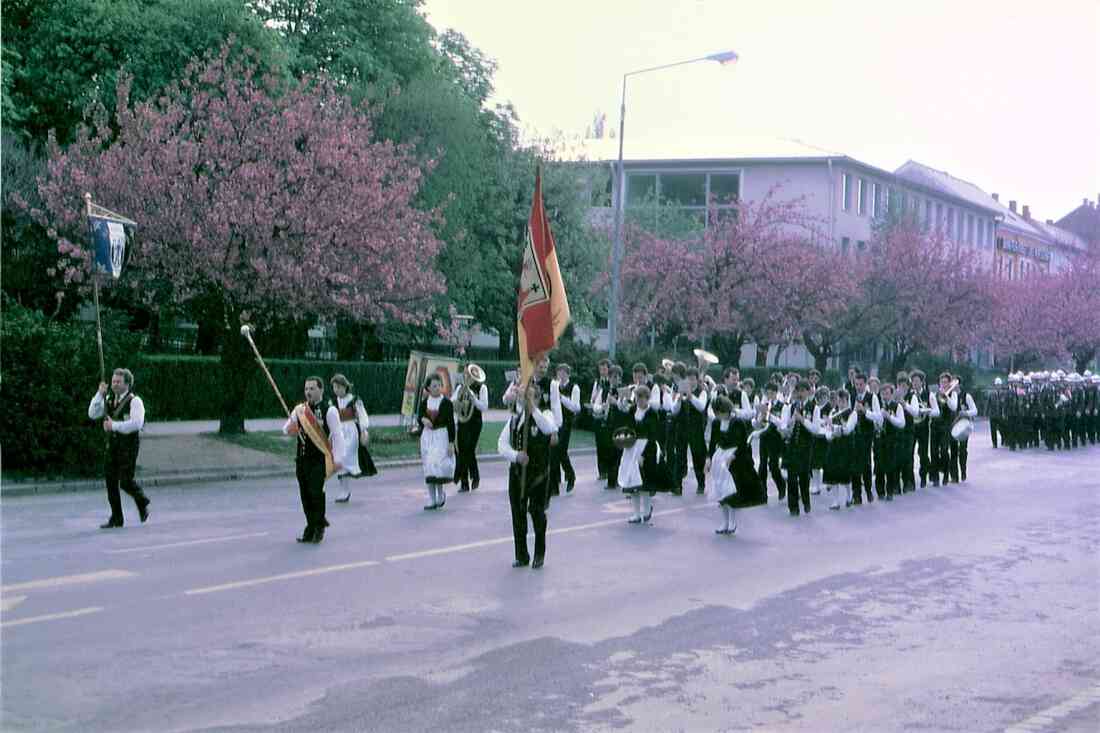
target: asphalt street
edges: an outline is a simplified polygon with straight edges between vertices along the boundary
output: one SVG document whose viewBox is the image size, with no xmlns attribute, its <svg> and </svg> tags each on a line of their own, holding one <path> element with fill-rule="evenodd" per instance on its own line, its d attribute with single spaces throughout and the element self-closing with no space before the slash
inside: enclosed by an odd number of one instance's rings
<svg viewBox="0 0 1100 733">
<path fill-rule="evenodd" d="M 7 498 L 2 503 L 2 716 L 4 731 L 672 731 L 1097 731 L 1100 721 L 1100 446 L 1063 453 L 991 451 L 984 428 L 971 438 L 970 481 L 833 513 L 818 496 L 811 514 L 793 518 L 776 502 L 740 512 L 736 536 L 715 536 L 719 512 L 691 490 L 682 498 L 658 496 L 653 526 L 627 525 L 628 502 L 595 484 L 594 456 L 579 457 L 577 491 L 551 504 L 547 564 L 540 570 L 514 570 L 504 464 L 486 464 L 478 492 L 450 495 L 445 509 L 428 513 L 418 469 L 389 469 L 357 486 L 350 504 L 329 506 L 330 529 L 323 544 L 306 547 L 293 541 L 304 525 L 295 485 L 285 479 L 156 489 L 148 523 L 140 524 L 128 498 L 124 530 L 99 531 L 108 511 L 99 492 Z"/>
</svg>

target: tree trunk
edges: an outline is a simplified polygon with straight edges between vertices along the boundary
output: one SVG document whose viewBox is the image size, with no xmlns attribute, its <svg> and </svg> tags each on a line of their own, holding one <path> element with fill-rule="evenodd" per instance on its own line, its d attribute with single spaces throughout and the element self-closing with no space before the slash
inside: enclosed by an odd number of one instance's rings
<svg viewBox="0 0 1100 733">
<path fill-rule="evenodd" d="M 1098 351 L 1094 348 L 1089 350 L 1074 351 L 1072 355 L 1074 360 L 1076 371 L 1079 375 L 1087 369 L 1089 364 L 1093 359 Z"/>
<path fill-rule="evenodd" d="M 815 367 L 820 373 L 824 374 L 827 368 L 828 360 L 833 354 L 832 344 L 824 340 L 820 346 L 815 342 L 811 333 L 807 331 L 803 331 L 803 342 L 807 350 L 813 358 Z"/>
<path fill-rule="evenodd" d="M 498 347 L 498 358 L 505 361 L 514 359 L 516 356 L 514 349 L 512 347 L 512 327 L 498 329 L 499 338 Z"/>
<path fill-rule="evenodd" d="M 756 344 L 757 348 L 755 359 L 755 367 L 763 369 L 767 367 L 767 359 L 770 343 L 761 343 L 759 342 Z"/>
<path fill-rule="evenodd" d="M 258 367 L 251 353 L 251 348 L 240 333 L 240 319 L 238 314 L 232 313 L 227 315 L 227 324 L 222 334 L 221 353 L 221 365 L 222 375 L 221 386 L 223 399 L 219 433 L 224 434 L 244 434 L 244 400 L 248 385 Z M 271 400 L 276 401 L 275 395 L 271 395 Z"/>
</svg>

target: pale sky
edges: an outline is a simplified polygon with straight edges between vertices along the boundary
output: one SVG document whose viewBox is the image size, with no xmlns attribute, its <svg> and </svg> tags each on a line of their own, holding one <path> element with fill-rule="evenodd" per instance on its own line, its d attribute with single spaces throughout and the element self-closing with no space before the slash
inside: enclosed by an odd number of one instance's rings
<svg viewBox="0 0 1100 733">
<path fill-rule="evenodd" d="M 985 190 L 1030 205 L 1034 218 L 1056 220 L 1088 198 L 1095 202 L 1100 191 L 1100 0 L 969 0 L 912 2 L 848 0 L 426 0 L 425 13 L 436 28 L 455 28 L 500 65 L 495 79 L 498 100 L 511 100 L 525 126 L 540 133 L 580 134 L 598 110 L 607 114 L 607 124 L 617 130 L 622 73 L 732 49 L 741 56 L 734 66 L 703 63 L 633 77 L 628 81 L 625 156 L 631 158 L 631 141 L 649 148 L 682 136 L 795 138 L 891 171 L 910 158 L 973 182 Z"/>
</svg>

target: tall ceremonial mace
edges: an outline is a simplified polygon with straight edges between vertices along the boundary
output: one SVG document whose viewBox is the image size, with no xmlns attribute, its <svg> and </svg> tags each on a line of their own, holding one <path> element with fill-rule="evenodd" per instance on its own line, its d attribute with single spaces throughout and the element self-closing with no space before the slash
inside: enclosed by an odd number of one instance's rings
<svg viewBox="0 0 1100 733">
<path fill-rule="evenodd" d="M 253 326 L 246 324 L 241 326 L 240 331 L 242 336 L 247 340 L 250 345 L 258 363 L 268 380 L 288 417 L 291 417 L 291 412 L 286 403 L 276 383 L 266 365 L 252 338 Z"/>
</svg>

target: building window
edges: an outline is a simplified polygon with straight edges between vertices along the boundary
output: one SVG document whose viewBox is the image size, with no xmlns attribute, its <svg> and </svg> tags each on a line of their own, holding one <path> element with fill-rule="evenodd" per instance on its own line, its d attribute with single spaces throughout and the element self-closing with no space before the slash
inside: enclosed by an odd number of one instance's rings
<svg viewBox="0 0 1100 733">
<path fill-rule="evenodd" d="M 655 204 L 657 192 L 657 176 L 653 174 L 627 174 L 627 206 L 641 206 Z"/>
<path fill-rule="evenodd" d="M 866 215 L 866 180 L 859 177 L 857 185 L 857 213 L 861 216 Z"/>
<path fill-rule="evenodd" d="M 866 246 L 866 242 L 862 240 L 858 240 L 857 243 L 857 249 L 859 252 L 863 252 L 865 250 Z"/>
<path fill-rule="evenodd" d="M 937 202 L 935 206 L 935 225 L 936 229 L 942 232 L 944 228 L 943 213 L 943 208 L 942 204 Z"/>
<path fill-rule="evenodd" d="M 932 200 L 926 200 L 925 203 L 924 229 L 927 231 L 932 228 Z"/>
<path fill-rule="evenodd" d="M 844 255 L 848 255 L 850 246 L 850 237 L 842 237 L 841 242 L 841 253 Z"/>
<path fill-rule="evenodd" d="M 881 192 L 881 187 L 879 183 L 875 182 L 871 184 L 871 189 L 872 197 L 871 201 L 872 217 L 877 219 L 881 213 L 881 206 L 880 202 Z"/>
<path fill-rule="evenodd" d="M 948 207 L 947 211 L 946 226 L 946 233 L 948 238 L 953 239 L 955 238 L 954 217 L 954 209 Z"/>
<path fill-rule="evenodd" d="M 974 244 L 974 218 L 972 214 L 967 214 L 966 219 L 966 231 L 965 240 L 967 244 L 972 245 Z"/>
<path fill-rule="evenodd" d="M 663 204 L 693 207 L 701 207 L 706 205 L 706 174 L 693 174 L 660 174 L 660 199 Z"/>
<path fill-rule="evenodd" d="M 851 204 L 851 176 L 847 173 L 842 173 L 842 210 L 849 211 Z"/>
<path fill-rule="evenodd" d="M 738 200 L 740 192 L 739 188 L 740 178 L 738 173 L 724 174 L 711 173 L 709 177 L 709 193 L 711 204 L 720 206 L 731 204 Z"/>
</svg>

